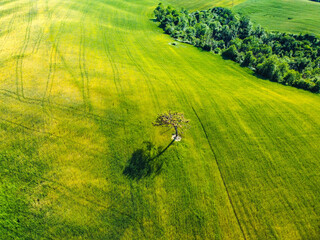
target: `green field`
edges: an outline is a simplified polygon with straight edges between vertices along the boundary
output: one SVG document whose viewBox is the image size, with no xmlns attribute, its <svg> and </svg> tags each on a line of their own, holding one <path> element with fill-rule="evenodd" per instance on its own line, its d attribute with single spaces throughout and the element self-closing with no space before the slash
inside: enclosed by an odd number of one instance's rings
<svg viewBox="0 0 320 240">
<path fill-rule="evenodd" d="M 151 0 L 29 0 L 5 0 L 0 3 L 0 207 L 0 239 L 238 239 L 319 239 L 320 233 L 320 96 L 315 94 L 256 78 L 252 73 L 233 62 L 184 44 L 171 45 L 173 40 L 162 31 L 153 20 L 152 11 L 159 2 Z M 165 148 L 169 143 L 173 131 L 155 128 L 151 124 L 158 114 L 169 109 L 184 112 L 192 126 L 184 135 L 182 141 L 173 144 L 160 156 L 151 162 L 145 161 L 146 145 Z M 190 0 L 182 0 L 171 4 L 194 9 L 208 7 L 205 1 L 199 1 L 199 6 Z M 155 172 L 149 165 L 159 166 Z"/>
<path fill-rule="evenodd" d="M 177 8 L 184 8 L 190 10 L 205 10 L 214 6 L 221 7 L 226 7 L 230 8 L 246 1 L 244 0 L 217 0 L 213 1 L 203 0 L 199 0 L 195 1 L 187 0 L 179 1 L 181 0 L 167 0 L 163 2 L 165 3 L 172 6 L 173 6 Z"/>
<path fill-rule="evenodd" d="M 238 12 L 249 16 L 254 23 L 259 24 L 269 30 L 273 30 L 285 32 L 289 32 L 297 34 L 302 33 L 313 33 L 320 37 L 320 3 L 309 0 L 248 0 L 234 7 L 234 10 Z"/>
</svg>

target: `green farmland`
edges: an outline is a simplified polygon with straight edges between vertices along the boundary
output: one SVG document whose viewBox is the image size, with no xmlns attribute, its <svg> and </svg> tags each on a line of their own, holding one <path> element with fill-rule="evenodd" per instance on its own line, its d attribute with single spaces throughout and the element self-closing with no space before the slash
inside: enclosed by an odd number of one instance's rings
<svg viewBox="0 0 320 240">
<path fill-rule="evenodd" d="M 302 33 L 312 33 L 320 37 L 320 3 L 309 0 L 248 0 L 234 7 L 237 12 L 247 15 L 256 23 L 260 24 L 270 30 L 275 30 L 285 32 L 289 32 L 297 34 Z"/>
<path fill-rule="evenodd" d="M 182 43 L 172 44 L 173 39 L 163 33 L 153 19 L 153 10 L 159 1 L 148 0 L 1 0 L 0 6 L 0 239 L 149 239 L 259 239 L 318 240 L 320 232 L 320 96 L 312 93 L 257 78 L 248 70 L 231 61 Z M 166 147 L 170 143 L 172 131 L 151 126 L 157 115 L 170 109 L 181 112 L 190 120 L 191 128 L 184 133 L 182 141 L 173 143 L 161 154 L 150 162 L 146 156 Z M 190 9 L 201 9 L 210 7 L 207 1 L 176 0 L 164 2 Z M 232 1 L 211 2 L 231 7 Z M 233 1 L 237 4 L 244 1 Z"/>
</svg>

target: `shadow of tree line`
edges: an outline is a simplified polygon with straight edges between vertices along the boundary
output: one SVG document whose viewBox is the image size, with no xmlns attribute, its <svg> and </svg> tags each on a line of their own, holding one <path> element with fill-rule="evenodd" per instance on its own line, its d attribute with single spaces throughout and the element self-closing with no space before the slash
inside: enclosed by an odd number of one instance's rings
<svg viewBox="0 0 320 240">
<path fill-rule="evenodd" d="M 148 177 L 156 176 L 160 174 L 165 160 L 159 157 L 166 152 L 176 139 L 174 139 L 164 148 L 160 147 L 156 147 L 152 142 L 148 141 L 144 141 L 142 147 L 133 152 L 131 157 L 128 161 L 126 166 L 123 172 L 124 175 L 130 179 L 135 180 L 139 180 Z"/>
</svg>

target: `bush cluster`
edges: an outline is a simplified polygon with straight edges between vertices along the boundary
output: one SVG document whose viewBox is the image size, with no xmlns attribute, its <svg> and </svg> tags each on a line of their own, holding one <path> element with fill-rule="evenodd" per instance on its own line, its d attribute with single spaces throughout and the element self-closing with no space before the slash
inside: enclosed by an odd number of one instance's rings
<svg viewBox="0 0 320 240">
<path fill-rule="evenodd" d="M 265 31 L 260 25 L 254 26 L 247 16 L 240 16 L 225 8 L 217 7 L 201 11 L 189 12 L 185 9 L 177 10 L 169 6 L 165 7 L 160 3 L 154 11 L 156 19 L 165 32 L 170 35 L 178 41 L 188 43 L 201 48 L 205 50 L 220 54 L 224 57 L 240 63 L 243 67 L 247 67 L 251 69 L 259 75 L 273 81 L 303 89 L 313 92 L 319 93 L 320 89 L 320 39 L 311 34 L 300 34 L 298 35 L 286 33 Z"/>
</svg>

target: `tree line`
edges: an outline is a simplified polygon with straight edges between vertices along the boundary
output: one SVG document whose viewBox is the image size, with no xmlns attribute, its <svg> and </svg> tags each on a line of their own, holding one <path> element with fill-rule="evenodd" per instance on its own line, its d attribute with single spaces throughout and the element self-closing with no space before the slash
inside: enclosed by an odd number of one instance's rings
<svg viewBox="0 0 320 240">
<path fill-rule="evenodd" d="M 255 26 L 253 24 L 247 16 L 240 16 L 234 13 L 229 9 L 217 7 L 206 10 L 192 12 L 182 9 L 179 11 L 169 6 L 165 7 L 160 2 L 154 11 L 156 19 L 165 32 L 170 35 L 178 41 L 187 43 L 215 53 L 232 60 L 238 62 L 241 66 L 250 68 L 259 75 L 272 81 L 317 93 L 320 93 L 320 39 L 310 34 L 295 34 L 267 31 L 259 25 Z"/>
</svg>

